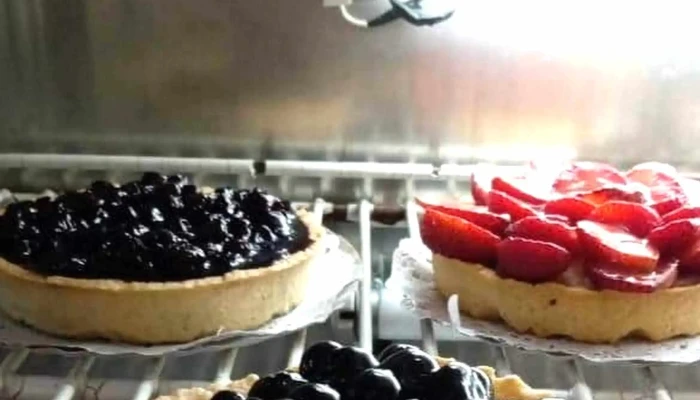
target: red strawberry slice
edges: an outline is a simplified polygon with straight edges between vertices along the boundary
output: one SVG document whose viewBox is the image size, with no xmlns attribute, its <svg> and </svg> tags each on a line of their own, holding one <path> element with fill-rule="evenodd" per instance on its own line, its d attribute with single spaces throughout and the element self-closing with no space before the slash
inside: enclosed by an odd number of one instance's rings
<svg viewBox="0 0 700 400">
<path fill-rule="evenodd" d="M 649 188 L 650 192 L 649 203 L 661 213 L 667 213 L 673 210 L 679 206 L 687 203 L 687 199 L 682 186 L 679 180 L 674 168 L 666 164 L 656 163 L 645 163 L 634 167 L 627 172 L 626 176 L 629 181 L 641 184 Z"/>
<path fill-rule="evenodd" d="M 435 252 L 447 257 L 464 261 L 492 265 L 496 257 L 496 247 L 500 240 L 499 236 L 464 219 L 446 214 L 432 209 L 426 209 L 421 225 L 421 237 L 428 248 Z"/>
<path fill-rule="evenodd" d="M 641 204 L 621 201 L 611 201 L 599 206 L 588 216 L 588 220 L 599 222 L 611 225 L 619 225 L 625 227 L 633 234 L 639 237 L 645 237 L 654 228 L 661 224 L 661 219 L 656 211 L 649 207 Z"/>
<path fill-rule="evenodd" d="M 665 257 L 678 257 L 691 245 L 700 237 L 700 218 L 692 218 L 690 219 L 683 219 L 673 220 L 652 230 L 647 237 L 648 242 L 659 250 L 660 254 Z"/>
<path fill-rule="evenodd" d="M 572 164 L 559 174 L 553 185 L 554 190 L 560 193 L 565 194 L 575 192 L 584 192 L 593 191 L 610 184 L 617 185 L 625 185 L 627 182 L 623 174 L 613 167 L 607 164 L 591 162 L 578 162 Z"/>
<path fill-rule="evenodd" d="M 470 183 L 472 196 L 476 205 L 488 205 L 489 193 L 491 190 L 491 183 L 495 174 L 493 166 L 488 164 L 478 164 L 472 173 Z"/>
<path fill-rule="evenodd" d="M 654 171 L 663 173 L 667 175 L 674 176 L 678 174 L 677 169 L 671 165 L 654 161 L 651 161 L 638 164 L 629 169 L 627 173 L 628 174 L 634 171 Z"/>
<path fill-rule="evenodd" d="M 577 225 L 579 238 L 582 251 L 587 259 L 617 264 L 631 271 L 653 271 L 659 259 L 659 252 L 644 239 L 639 238 L 629 233 L 622 228 L 582 219 Z"/>
<path fill-rule="evenodd" d="M 464 219 L 492 232 L 497 235 L 502 236 L 510 221 L 510 216 L 503 214 L 496 214 L 488 211 L 487 207 L 467 205 L 455 202 L 446 204 L 430 204 L 416 198 L 416 203 L 425 209 L 432 209 L 450 215 Z"/>
<path fill-rule="evenodd" d="M 663 221 L 668 222 L 681 219 L 696 218 L 700 218 L 700 206 L 687 206 L 678 209 L 674 211 L 663 216 Z"/>
<path fill-rule="evenodd" d="M 529 239 L 553 243 L 562 247 L 569 251 L 572 255 L 578 254 L 580 249 L 578 239 L 576 228 L 570 226 L 566 223 L 545 217 L 539 216 L 533 216 L 524 218 L 516 222 L 509 227 L 506 232 L 510 236 L 519 237 Z"/>
<path fill-rule="evenodd" d="M 502 241 L 498 246 L 497 252 L 498 256 L 497 272 L 504 277 L 531 283 L 545 282 L 553 280 L 567 269 L 572 260 L 570 253 L 562 247 L 552 243 L 515 237 L 511 237 Z"/>
<path fill-rule="evenodd" d="M 492 191 L 490 194 L 489 201 L 488 210 L 497 214 L 508 214 L 513 222 L 529 216 L 533 216 L 537 214 L 534 208 L 526 203 L 504 193 L 496 191 Z"/>
<path fill-rule="evenodd" d="M 499 191 L 507 194 L 517 199 L 533 205 L 537 205 L 544 204 L 548 198 L 548 194 L 542 193 L 537 193 L 543 191 L 538 189 L 538 185 L 534 179 L 523 179 L 525 178 L 516 179 L 497 176 L 493 178 L 491 187 L 493 191 Z"/>
<path fill-rule="evenodd" d="M 589 278 L 595 287 L 601 290 L 611 290 L 624 292 L 645 293 L 650 293 L 659 290 L 671 287 L 677 278 L 679 269 L 677 260 L 667 260 L 659 263 L 655 270 L 643 273 L 631 273 L 627 270 L 621 269 L 617 266 L 603 263 L 587 265 L 586 271 Z"/>
<path fill-rule="evenodd" d="M 544 212 L 549 215 L 559 215 L 564 216 L 574 223 L 587 217 L 596 207 L 595 205 L 581 198 L 573 197 L 564 197 L 548 202 L 544 207 Z"/>
<path fill-rule="evenodd" d="M 696 241 L 681 254 L 679 258 L 679 268 L 680 272 L 697 274 L 700 273 L 700 239 L 696 239 Z"/>
<path fill-rule="evenodd" d="M 644 193 L 631 187 L 616 185 L 610 185 L 593 190 L 583 192 L 573 193 L 578 197 L 595 205 L 600 205 L 610 201 L 624 201 L 640 203 L 645 203 L 645 198 Z"/>
<path fill-rule="evenodd" d="M 664 216 L 678 209 L 683 207 L 687 202 L 684 197 L 673 197 L 667 199 L 656 202 L 651 203 L 650 206 L 657 211 L 660 216 Z"/>
</svg>

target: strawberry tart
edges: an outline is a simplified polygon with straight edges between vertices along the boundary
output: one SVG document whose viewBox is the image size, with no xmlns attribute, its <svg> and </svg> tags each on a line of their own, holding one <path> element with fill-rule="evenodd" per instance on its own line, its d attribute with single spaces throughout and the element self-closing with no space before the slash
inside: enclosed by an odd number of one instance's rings
<svg viewBox="0 0 700 400">
<path fill-rule="evenodd" d="M 590 343 L 615 343 L 628 336 L 657 341 L 700 333 L 700 183 L 680 176 L 670 165 L 652 162 L 638 165 L 627 171 L 621 171 L 609 165 L 591 162 L 576 162 L 563 165 L 529 165 L 510 170 L 486 165 L 477 166 L 472 177 L 473 202 L 418 203 L 425 209 L 420 223 L 423 242 L 432 250 L 436 287 L 446 296 L 458 294 L 461 311 L 478 319 L 501 320 L 518 332 L 528 332 L 541 337 L 561 336 Z"/>
</svg>

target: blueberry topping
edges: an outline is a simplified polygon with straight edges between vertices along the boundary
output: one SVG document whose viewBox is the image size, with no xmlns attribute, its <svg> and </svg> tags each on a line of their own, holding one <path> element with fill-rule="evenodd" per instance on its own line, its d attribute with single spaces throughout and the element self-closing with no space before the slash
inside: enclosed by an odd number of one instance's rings
<svg viewBox="0 0 700 400">
<path fill-rule="evenodd" d="M 189 180 L 186 176 L 179 174 L 175 174 L 177 175 L 171 175 L 167 177 L 166 181 L 173 184 L 182 185 L 187 184 Z"/>
<path fill-rule="evenodd" d="M 265 377 L 257 381 L 252 387 L 249 392 L 249 397 L 256 397 L 262 400 L 277 400 L 282 398 L 289 397 L 291 392 L 297 388 L 305 385 L 309 382 L 296 373 L 283 371 L 276 374 Z"/>
<path fill-rule="evenodd" d="M 299 371 L 303 377 L 312 382 L 321 383 L 327 383 L 331 380 L 333 372 L 332 368 L 333 364 L 333 356 L 338 349 L 342 348 L 341 344 L 331 341 L 319 342 L 313 345 L 306 350 L 301 360 Z"/>
<path fill-rule="evenodd" d="M 161 184 L 166 181 L 167 177 L 155 172 L 145 172 L 142 176 L 140 183 L 144 185 L 156 185 Z"/>
<path fill-rule="evenodd" d="M 401 399 L 407 399 L 415 397 L 421 397 L 423 388 L 422 383 L 425 377 L 438 369 L 438 365 L 434 358 L 416 347 L 407 345 L 403 345 L 394 348 L 394 351 L 380 364 L 380 368 L 391 370 L 402 386 Z"/>
<path fill-rule="evenodd" d="M 105 181 L 95 181 L 84 190 L 64 193 L 53 199 L 43 197 L 33 201 L 16 202 L 8 205 L 0 219 L 0 256 L 42 275 L 55 275 L 91 279 L 119 279 L 129 281 L 179 281 L 219 275 L 238 269 L 265 267 L 309 245 L 309 232 L 289 204 L 259 189 L 241 189 L 221 188 L 204 195 L 182 175 L 166 176 L 149 171 L 136 181 L 117 186 Z"/>
<path fill-rule="evenodd" d="M 435 360 L 415 346 L 407 345 L 391 345 L 378 356 L 384 361 L 377 367 L 377 361 L 369 353 L 353 347 L 344 347 L 335 342 L 326 341 L 317 343 L 308 348 L 301 359 L 300 371 L 304 376 L 291 372 L 281 372 L 258 380 L 251 389 L 247 400 L 341 400 L 427 400 L 494 400 L 493 387 L 489 377 L 482 371 L 459 362 L 452 362 L 439 368 Z M 245 396 L 231 391 L 226 390 L 215 393 L 213 400 L 245 400 Z M 414 390 L 409 394 L 401 378 L 393 371 L 398 371 Z M 329 380 L 327 384 L 315 380 Z M 391 366 L 393 370 L 387 369 L 385 365 Z"/>
<path fill-rule="evenodd" d="M 227 390 L 223 390 L 216 393 L 211 397 L 211 400 L 246 400 L 245 396 L 244 396 L 239 393 L 232 391 Z"/>
<path fill-rule="evenodd" d="M 412 345 L 406 344 L 397 344 L 395 343 L 388 346 L 382 351 L 379 353 L 378 358 L 379 362 L 382 362 L 388 358 L 392 355 L 398 352 L 401 352 L 407 349 L 418 349 L 417 347 Z"/>
<path fill-rule="evenodd" d="M 442 367 L 428 378 L 426 384 L 426 392 L 425 400 L 488 400 L 492 397 L 490 391 L 490 382 L 487 388 L 483 381 L 483 376 L 476 370 L 462 363 L 454 362 Z"/>
<path fill-rule="evenodd" d="M 399 396 L 401 390 L 401 386 L 396 378 L 391 371 L 383 369 L 373 369 L 366 370 L 354 379 L 352 383 L 348 386 L 344 399 L 353 400 L 396 400 Z"/>
<path fill-rule="evenodd" d="M 376 367 L 379 364 L 373 355 L 361 349 L 353 347 L 344 347 L 334 352 L 332 362 L 330 385 L 342 393 L 343 393 L 348 385 L 354 378 L 367 369 Z"/>
<path fill-rule="evenodd" d="M 308 383 L 297 388 L 290 393 L 289 397 L 295 400 L 340 400 L 340 394 L 328 385 L 316 383 Z"/>
<path fill-rule="evenodd" d="M 102 181 L 94 181 L 90 186 L 89 190 L 95 197 L 100 202 L 105 202 L 112 201 L 118 198 L 118 191 L 116 187 L 112 184 L 108 182 Z"/>
</svg>

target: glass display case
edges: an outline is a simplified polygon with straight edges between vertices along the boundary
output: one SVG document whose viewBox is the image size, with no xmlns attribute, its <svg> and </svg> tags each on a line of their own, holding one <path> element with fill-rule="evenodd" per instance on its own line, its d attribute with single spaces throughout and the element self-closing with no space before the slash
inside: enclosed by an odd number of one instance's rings
<svg viewBox="0 0 700 400">
<path fill-rule="evenodd" d="M 473 364 L 490 364 L 502 373 L 514 372 L 535 387 L 552 389 L 554 398 L 577 400 L 637 399 L 688 400 L 700 397 L 699 370 L 696 365 L 599 364 L 568 357 L 550 357 L 456 335 L 449 328 L 416 317 L 401 306 L 401 296 L 385 289 L 394 250 L 402 237 L 416 236 L 414 196 L 469 194 L 471 171 L 479 161 L 513 166 L 529 160 L 598 160 L 625 167 L 648 159 L 671 163 L 689 178 L 697 178 L 700 165 L 692 145 L 700 127 L 700 63 L 693 42 L 698 33 L 693 4 L 618 2 L 495 1 L 458 3 L 452 16 L 431 26 L 417 26 L 401 19 L 378 27 L 360 27 L 351 20 L 368 20 L 387 10 L 390 2 L 172 0 L 32 1 L 0 0 L 0 183 L 3 205 L 21 196 L 78 188 L 96 179 L 124 181 L 145 170 L 186 173 L 199 185 L 261 186 L 296 203 L 308 205 L 329 228 L 346 238 L 360 251 L 364 277 L 354 298 L 324 324 L 249 347 L 151 357 L 134 355 L 114 357 L 36 348 L 4 348 L 0 365 L 0 397 L 18 399 L 149 399 L 179 388 L 297 365 L 307 343 L 328 338 L 372 349 L 397 341 L 415 343 L 430 353 L 453 356 Z"/>
</svg>

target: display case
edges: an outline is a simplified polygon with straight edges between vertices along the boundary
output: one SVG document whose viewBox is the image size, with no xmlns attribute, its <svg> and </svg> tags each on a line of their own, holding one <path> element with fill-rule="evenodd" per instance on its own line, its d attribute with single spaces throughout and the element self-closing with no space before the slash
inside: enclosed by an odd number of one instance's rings
<svg viewBox="0 0 700 400">
<path fill-rule="evenodd" d="M 274 1 L 163 0 L 47 1 L 1 0 L 0 7 L 0 183 L 2 200 L 80 187 L 95 179 L 123 181 L 145 170 L 186 173 L 200 185 L 262 186 L 275 193 L 311 207 L 327 226 L 348 239 L 360 251 L 364 275 L 358 293 L 326 323 L 251 347 L 162 356 L 103 356 L 29 348 L 3 348 L 0 366 L 0 397 L 18 399 L 149 399 L 177 388 L 296 365 L 304 348 L 312 340 L 329 338 L 371 349 L 396 341 L 419 343 L 428 353 L 455 356 L 470 363 L 494 365 L 501 373 L 517 373 L 535 387 L 552 389 L 560 399 L 697 399 L 700 395 L 696 365 L 605 364 L 525 352 L 456 335 L 448 328 L 418 318 L 400 306 L 401 298 L 385 288 L 393 252 L 401 238 L 417 235 L 413 197 L 468 193 L 471 169 L 482 160 L 511 166 L 532 159 L 562 160 L 579 159 L 601 160 L 624 167 L 650 159 L 672 163 L 686 176 L 697 179 L 699 166 L 692 143 L 698 135 L 700 102 L 699 67 L 692 40 L 698 33 L 691 4 L 586 2 L 582 3 L 495 1 L 458 4 L 452 16 L 431 26 L 417 26 L 401 19 L 378 27 L 360 27 L 347 19 L 368 20 L 387 10 L 389 2 L 369 1 L 335 3 L 316 0 Z"/>
</svg>

